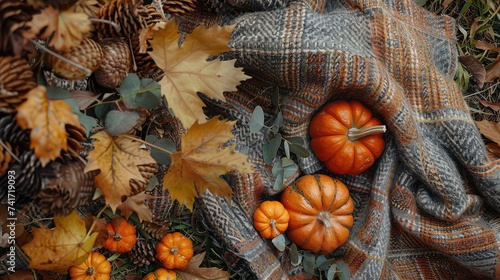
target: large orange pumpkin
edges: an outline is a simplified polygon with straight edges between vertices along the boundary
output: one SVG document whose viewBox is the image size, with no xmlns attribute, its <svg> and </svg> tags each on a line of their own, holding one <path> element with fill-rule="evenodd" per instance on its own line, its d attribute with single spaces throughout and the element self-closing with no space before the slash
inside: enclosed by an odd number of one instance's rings
<svg viewBox="0 0 500 280">
<path fill-rule="evenodd" d="M 349 236 L 350 228 L 353 224 L 354 220 L 352 214 L 354 208 L 354 204 L 347 187 L 341 181 L 322 174 L 306 175 L 301 177 L 283 191 L 281 197 L 281 202 L 288 211 L 290 218 L 287 231 L 287 235 L 291 241 L 301 248 L 314 252 L 318 252 L 322 254 L 330 253 L 345 243 Z"/>
<path fill-rule="evenodd" d="M 162 264 L 165 268 L 170 269 L 181 269 L 186 268 L 194 254 L 192 241 L 180 232 L 175 232 L 167 234 L 161 239 L 156 248 L 156 257 Z"/>
<path fill-rule="evenodd" d="M 123 253 L 129 252 L 135 245 L 137 241 L 136 229 L 134 225 L 130 224 L 127 220 L 122 217 L 115 217 L 106 225 L 106 229 L 108 234 L 108 237 L 105 242 L 104 247 L 105 248 L 112 252 L 116 252 Z"/>
<path fill-rule="evenodd" d="M 383 135 L 386 129 L 377 118 L 373 117 L 371 111 L 361 103 L 357 101 L 336 101 L 325 106 L 312 118 L 309 128 L 309 133 L 311 138 L 310 145 L 316 157 L 325 164 L 330 171 L 340 174 L 358 175 L 373 165 L 376 159 L 380 157 L 385 147 L 385 141 Z"/>
</svg>

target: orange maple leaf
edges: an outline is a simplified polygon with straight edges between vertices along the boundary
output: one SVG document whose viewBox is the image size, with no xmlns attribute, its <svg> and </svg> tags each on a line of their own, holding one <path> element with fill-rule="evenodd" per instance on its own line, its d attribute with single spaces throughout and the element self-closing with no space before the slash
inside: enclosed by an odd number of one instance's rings
<svg viewBox="0 0 500 280">
<path fill-rule="evenodd" d="M 135 179 L 141 182 L 146 182 L 140 173 L 137 166 L 156 163 L 148 150 L 141 148 L 141 142 L 130 139 L 131 136 L 122 135 L 118 136 L 112 136 L 104 130 L 91 137 L 97 140 L 93 142 L 95 148 L 88 154 L 88 162 L 84 172 L 100 169 L 100 173 L 96 176 L 95 180 L 96 186 L 100 188 L 107 202 L 113 211 L 122 203 L 122 196 L 128 196 L 132 195 L 130 180 Z"/>
<path fill-rule="evenodd" d="M 179 48 L 178 43 L 180 35 L 177 31 L 177 26 L 172 18 L 164 27 L 154 31 L 154 39 L 150 41 L 153 51 L 149 53 L 159 67 L 164 70 L 165 75 L 160 82 L 162 95 L 166 97 L 167 101 L 173 112 L 180 120 L 184 127 L 188 128 L 197 120 L 201 123 L 207 121 L 203 111 L 204 103 L 197 95 L 197 91 L 202 92 L 213 98 L 225 101 L 223 91 L 234 91 L 241 81 L 251 78 L 244 74 L 241 68 L 234 68 L 235 60 L 223 61 L 218 59 L 207 61 L 208 57 L 230 50 L 226 43 L 230 40 L 230 35 L 235 26 L 215 26 L 208 28 L 200 26 L 194 29 L 192 33 L 187 35 Z"/>
<path fill-rule="evenodd" d="M 242 173 L 250 173 L 254 170 L 249 162 L 247 156 L 235 151 L 236 143 L 226 148 L 220 148 L 235 136 L 230 133 L 235 123 L 224 120 L 220 121 L 216 117 L 203 124 L 194 123 L 182 137 L 182 151 L 172 154 L 172 164 L 164 178 L 164 188 L 167 188 L 172 198 L 177 200 L 191 210 L 192 210 L 195 197 L 202 193 L 208 189 L 212 194 L 226 196 L 230 201 L 232 193 L 228 183 L 220 177 L 233 169 Z"/>
<path fill-rule="evenodd" d="M 71 10 L 60 11 L 51 6 L 46 6 L 39 14 L 35 14 L 32 19 L 28 24 L 29 29 L 22 35 L 28 38 L 33 38 L 37 36 L 44 40 L 50 38 L 48 46 L 55 50 L 62 52 L 80 44 L 84 37 L 92 28 L 91 22 L 88 15 L 84 13 L 71 11 Z"/>
<path fill-rule="evenodd" d="M 33 228 L 33 240 L 22 247 L 22 250 L 30 257 L 31 261 L 29 265 L 30 268 L 53 271 L 59 273 L 65 273 L 70 266 L 79 264 L 86 260 L 93 246 L 98 234 L 97 232 L 89 234 L 85 226 L 85 221 L 74 211 L 67 216 L 54 216 L 55 229 L 39 228 Z"/>
<path fill-rule="evenodd" d="M 42 86 L 38 86 L 27 93 L 27 100 L 19 106 L 16 118 L 20 127 L 24 129 L 31 129 L 30 136 L 30 147 L 34 149 L 35 154 L 39 159 L 43 167 L 44 165 L 60 156 L 61 150 L 67 151 L 67 143 L 68 135 L 65 126 L 67 124 L 86 130 L 80 124 L 78 116 L 72 112 L 72 108 L 68 104 L 61 100 L 49 100 L 46 95 L 46 88 Z"/>
<path fill-rule="evenodd" d="M 145 200 L 149 200 L 154 198 L 154 196 L 147 194 L 143 191 L 135 195 L 128 197 L 123 203 L 118 206 L 118 208 L 121 212 L 119 213 L 127 219 L 135 212 L 137 214 L 140 221 L 145 221 L 152 222 L 152 217 L 153 215 L 151 209 L 145 204 Z"/>
</svg>

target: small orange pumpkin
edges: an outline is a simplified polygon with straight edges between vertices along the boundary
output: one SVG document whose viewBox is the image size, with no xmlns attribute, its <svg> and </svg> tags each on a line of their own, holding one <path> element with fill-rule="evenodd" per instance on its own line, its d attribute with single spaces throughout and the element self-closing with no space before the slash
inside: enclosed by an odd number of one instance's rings
<svg viewBox="0 0 500 280">
<path fill-rule="evenodd" d="M 69 269 L 69 275 L 71 278 L 71 280 L 106 280 L 110 279 L 111 267 L 110 263 L 105 256 L 98 252 L 91 252 L 86 260 L 82 264 L 75 266 L 71 266 Z"/>
<path fill-rule="evenodd" d="M 174 232 L 166 235 L 161 239 L 156 248 L 156 257 L 162 264 L 165 268 L 170 269 L 182 269 L 186 267 L 194 254 L 192 241 L 180 232 Z"/>
<path fill-rule="evenodd" d="M 143 279 L 144 280 L 173 280 L 177 279 L 177 274 L 176 272 L 172 270 L 168 270 L 164 268 L 159 268 L 154 271 L 147 274 L 146 275 Z"/>
<path fill-rule="evenodd" d="M 284 207 L 279 201 L 263 201 L 259 206 L 253 214 L 253 218 L 254 226 L 263 238 L 268 239 L 274 238 L 282 233 L 286 230 L 288 226 L 289 216 L 288 211 Z"/>
<path fill-rule="evenodd" d="M 281 198 L 281 202 L 289 213 L 290 217 L 287 234 L 290 240 L 300 247 L 304 249 L 323 254 L 330 253 L 345 243 L 349 236 L 350 227 L 353 225 L 354 220 L 352 214 L 354 208 L 354 204 L 347 187 L 341 181 L 322 174 L 305 175 L 296 180 L 292 185 L 287 187 L 282 193 Z"/>
<path fill-rule="evenodd" d="M 312 118 L 309 128 L 309 132 L 311 139 L 310 144 L 313 151 L 317 158 L 324 163 L 327 168 L 331 171 L 340 174 L 358 175 L 373 165 L 376 159 L 380 157 L 385 147 L 385 141 L 383 137 L 386 128 L 377 118 L 373 117 L 371 111 L 361 103 L 357 101 L 336 101 L 325 106 Z"/>
<path fill-rule="evenodd" d="M 108 236 L 103 247 L 112 252 L 126 253 L 130 251 L 135 245 L 137 241 L 136 229 L 134 225 L 130 224 L 127 220 L 122 217 L 115 217 L 106 225 L 106 229 L 108 234 Z"/>
</svg>

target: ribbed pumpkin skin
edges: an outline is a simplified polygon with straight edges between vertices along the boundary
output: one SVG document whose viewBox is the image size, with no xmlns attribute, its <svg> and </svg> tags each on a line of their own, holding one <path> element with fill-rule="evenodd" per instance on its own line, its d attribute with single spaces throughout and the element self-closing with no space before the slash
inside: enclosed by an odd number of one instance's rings
<svg viewBox="0 0 500 280">
<path fill-rule="evenodd" d="M 289 216 L 288 211 L 284 207 L 279 201 L 263 201 L 259 206 L 254 213 L 253 216 L 254 227 L 258 230 L 260 234 L 263 238 L 268 239 L 274 238 L 282 233 L 286 230 L 288 226 Z"/>
<path fill-rule="evenodd" d="M 372 134 L 353 141 L 348 136 L 349 129 L 364 129 L 382 125 L 379 119 L 372 117 L 371 111 L 358 101 L 338 101 L 329 104 L 322 108 L 313 118 L 310 123 L 309 132 L 311 138 L 310 145 L 316 157 L 325 164 L 330 171 L 340 174 L 356 175 L 361 173 L 373 165 L 376 159 L 380 157 L 385 147 L 385 141 L 382 133 Z"/>
<path fill-rule="evenodd" d="M 281 202 L 288 211 L 290 217 L 287 234 L 290 240 L 300 247 L 309 251 L 324 254 L 329 253 L 338 248 L 346 242 L 349 236 L 350 227 L 353 225 L 354 220 L 352 214 L 354 207 L 353 201 L 346 186 L 341 181 L 322 174 L 305 175 L 296 180 L 293 184 L 285 189 L 281 196 Z"/>
<path fill-rule="evenodd" d="M 71 280 L 106 280 L 110 279 L 110 274 L 112 269 L 110 263 L 105 256 L 98 252 L 91 252 L 88 257 L 86 261 L 81 264 L 77 266 L 71 266 L 69 269 L 69 275 L 71 278 Z"/>
</svg>

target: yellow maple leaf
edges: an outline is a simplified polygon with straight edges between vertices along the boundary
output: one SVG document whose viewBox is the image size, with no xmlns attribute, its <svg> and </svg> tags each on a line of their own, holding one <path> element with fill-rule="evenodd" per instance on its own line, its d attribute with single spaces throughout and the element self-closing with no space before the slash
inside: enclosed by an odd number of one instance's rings
<svg viewBox="0 0 500 280">
<path fill-rule="evenodd" d="M 34 149 L 35 154 L 43 166 L 60 156 L 61 150 L 67 151 L 67 143 L 68 135 L 65 126 L 67 124 L 86 130 L 80 124 L 78 116 L 72 112 L 72 108 L 68 104 L 61 100 L 49 100 L 46 95 L 46 88 L 42 86 L 38 86 L 27 93 L 27 100 L 19 106 L 16 118 L 20 127 L 24 129 L 31 129 L 30 136 L 30 147 Z"/>
<path fill-rule="evenodd" d="M 160 82 L 162 95 L 164 95 L 175 116 L 179 118 L 184 127 L 188 128 L 197 120 L 201 123 L 206 121 L 203 109 L 204 103 L 197 95 L 197 91 L 202 92 L 213 98 L 225 101 L 223 91 L 234 91 L 241 81 L 251 78 L 244 74 L 241 68 L 234 68 L 235 60 L 223 61 L 218 59 L 207 61 L 208 57 L 230 50 L 226 43 L 230 40 L 230 35 L 235 26 L 215 26 L 208 28 L 201 26 L 195 28 L 191 34 L 186 35 L 182 45 L 178 46 L 180 35 L 177 31 L 177 26 L 172 18 L 164 27 L 154 31 L 154 39 L 150 41 L 153 51 L 149 53 L 159 68 L 164 69 L 165 75 Z"/>
<path fill-rule="evenodd" d="M 27 38 L 33 38 L 37 36 L 41 39 L 50 39 L 48 46 L 55 50 L 62 52 L 67 51 L 71 48 L 80 44 L 84 37 L 92 28 L 91 22 L 87 14 L 80 12 L 75 12 L 70 10 L 60 11 L 51 6 L 47 6 L 37 14 L 33 15 L 32 20 L 27 25 L 29 29 L 22 34 Z"/>
<path fill-rule="evenodd" d="M 230 132 L 235 123 L 224 120 L 220 121 L 216 117 L 203 124 L 195 123 L 189 128 L 186 134 L 182 136 L 181 151 L 172 154 L 172 164 L 164 178 L 164 188 L 167 188 L 172 198 L 187 206 L 191 210 L 192 210 L 195 197 L 202 193 L 207 189 L 213 194 L 226 196 L 230 201 L 232 193 L 231 189 L 227 183 L 220 176 L 225 174 L 231 170 L 235 170 L 241 173 L 249 173 L 253 172 L 252 166 L 248 161 L 248 157 L 235 151 L 236 146 L 235 144 L 225 148 L 222 148 L 225 143 L 234 137 Z"/>
<path fill-rule="evenodd" d="M 34 269 L 47 270 L 53 271 L 59 273 L 65 273 L 70 266 L 79 264 L 86 260 L 93 246 L 98 234 L 97 232 L 88 235 L 85 225 L 85 221 L 74 211 L 67 216 L 54 216 L 55 229 L 39 228 L 33 228 L 33 240 L 23 246 L 22 250 L 30 257 L 31 261 L 29 267 Z"/>
<path fill-rule="evenodd" d="M 96 186 L 100 188 L 107 202 L 113 211 L 122 203 L 122 196 L 128 196 L 132 195 L 130 180 L 135 179 L 141 182 L 145 182 L 137 166 L 142 165 L 156 163 L 148 150 L 141 148 L 141 142 L 130 139 L 131 136 L 122 135 L 118 136 L 112 136 L 104 130 L 91 137 L 97 140 L 93 142 L 95 148 L 88 154 L 88 162 L 85 168 L 84 172 L 100 169 L 100 173 L 95 177 Z"/>
</svg>

